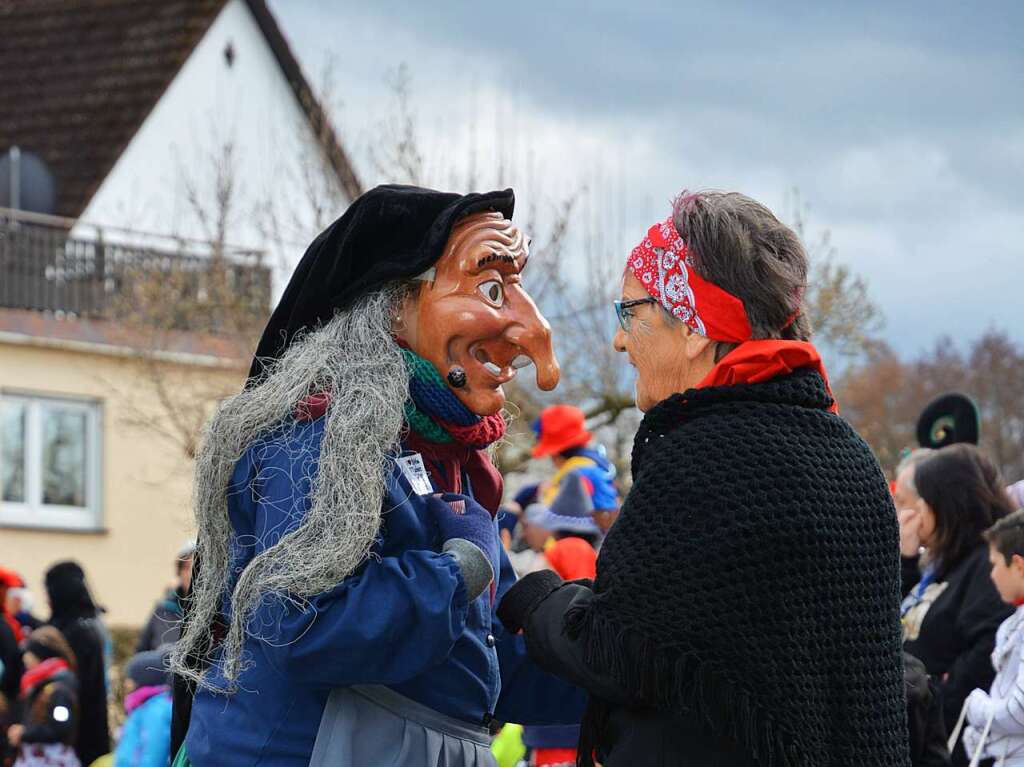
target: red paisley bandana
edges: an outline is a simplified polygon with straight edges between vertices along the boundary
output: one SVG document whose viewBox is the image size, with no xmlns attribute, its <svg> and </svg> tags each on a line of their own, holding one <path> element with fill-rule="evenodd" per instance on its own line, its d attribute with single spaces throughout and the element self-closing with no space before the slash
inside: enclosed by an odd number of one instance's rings
<svg viewBox="0 0 1024 767">
<path fill-rule="evenodd" d="M 752 338 L 752 331 L 742 301 L 699 276 L 694 269 L 685 243 L 676 230 L 670 216 L 667 220 L 651 227 L 646 236 L 631 252 L 628 262 L 628 268 L 647 290 L 667 311 L 690 327 L 693 331 L 712 340 L 733 343 L 742 343 Z"/>
</svg>

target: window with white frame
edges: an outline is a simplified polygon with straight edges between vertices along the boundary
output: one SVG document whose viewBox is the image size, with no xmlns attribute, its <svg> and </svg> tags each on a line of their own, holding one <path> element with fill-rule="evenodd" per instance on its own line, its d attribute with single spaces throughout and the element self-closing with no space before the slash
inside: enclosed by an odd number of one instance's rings
<svg viewBox="0 0 1024 767">
<path fill-rule="evenodd" d="M 4 393 L 0 395 L 0 525 L 89 530 L 101 528 L 101 411 L 98 405 L 87 401 Z"/>
</svg>

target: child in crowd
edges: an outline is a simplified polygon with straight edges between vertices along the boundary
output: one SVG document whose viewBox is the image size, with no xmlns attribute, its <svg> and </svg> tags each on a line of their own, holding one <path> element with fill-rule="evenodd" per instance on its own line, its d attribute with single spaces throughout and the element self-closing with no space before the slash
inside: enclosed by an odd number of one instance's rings
<svg viewBox="0 0 1024 767">
<path fill-rule="evenodd" d="M 127 664 L 124 683 L 126 695 L 124 704 L 127 717 L 115 754 L 114 767 L 166 767 L 170 761 L 170 740 L 172 705 L 167 660 L 171 645 L 165 645 L 157 649 L 136 654 Z"/>
<path fill-rule="evenodd" d="M 963 742 L 968 755 L 974 755 L 980 748 L 982 758 L 994 759 L 999 767 L 1024 767 L 1024 508 L 1003 518 L 984 533 L 989 546 L 989 558 L 992 566 L 991 577 L 1002 599 L 1009 604 L 1017 606 L 1016 610 L 998 629 L 992 661 L 997 674 L 989 692 L 976 688 L 965 701 L 964 711 L 968 725 L 964 731 Z"/>
<path fill-rule="evenodd" d="M 81 767 L 73 747 L 78 721 L 78 687 L 75 674 L 76 660 L 73 652 L 61 632 L 49 625 L 34 630 L 24 644 L 23 657 L 25 672 L 22 678 L 18 703 L 18 723 L 10 726 L 7 731 L 8 743 L 18 751 L 13 767 Z"/>
<path fill-rule="evenodd" d="M 551 531 L 541 526 L 547 508 L 539 504 L 531 504 L 520 514 L 518 528 L 519 535 L 522 545 L 521 550 L 508 549 L 507 553 L 516 575 L 521 578 L 530 573 L 551 568 L 545 554 L 545 547 L 551 539 Z"/>
<path fill-rule="evenodd" d="M 570 474 L 563 479 L 556 497 L 549 507 L 543 506 L 537 525 L 542 529 L 549 531 L 550 537 L 544 547 L 544 554 L 550 568 L 566 580 L 585 578 L 593 579 L 596 575 L 597 545 L 601 532 L 593 517 L 595 508 L 580 476 Z"/>
<path fill-rule="evenodd" d="M 601 535 L 600 530 L 593 518 L 594 508 L 580 477 L 570 474 L 562 480 L 559 492 L 551 506 L 540 503 L 530 504 L 520 517 L 522 538 L 528 547 L 523 551 L 510 553 L 509 558 L 518 576 L 522 577 L 532 572 L 548 569 L 553 570 L 566 580 L 594 577 L 597 556 L 596 547 Z"/>
</svg>

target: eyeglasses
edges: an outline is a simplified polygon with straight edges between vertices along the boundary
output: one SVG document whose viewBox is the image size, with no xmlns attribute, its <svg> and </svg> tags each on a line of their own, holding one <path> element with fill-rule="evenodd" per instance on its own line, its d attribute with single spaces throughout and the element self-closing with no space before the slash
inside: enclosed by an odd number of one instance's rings
<svg viewBox="0 0 1024 767">
<path fill-rule="evenodd" d="M 643 298 L 624 301 L 618 300 L 613 301 L 613 303 L 620 327 L 626 332 L 630 332 L 630 321 L 634 315 L 629 309 L 640 305 L 652 303 L 657 303 L 657 299 L 650 297 Z"/>
</svg>

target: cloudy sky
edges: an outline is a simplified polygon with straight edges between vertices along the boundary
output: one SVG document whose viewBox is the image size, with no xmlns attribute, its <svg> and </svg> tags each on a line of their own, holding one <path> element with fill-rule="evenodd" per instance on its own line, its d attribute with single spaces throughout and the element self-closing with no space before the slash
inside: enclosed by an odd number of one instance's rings
<svg viewBox="0 0 1024 767">
<path fill-rule="evenodd" d="M 810 240 L 828 230 L 839 257 L 865 277 L 887 320 L 887 335 L 896 348 L 909 354 L 929 345 L 940 333 L 967 339 L 995 325 L 1024 340 L 1024 197 L 1024 43 L 1024 4 L 1018 2 L 772 3 L 672 0 L 495 3 L 308 0 L 300 3 L 270 0 L 285 33 L 311 80 L 319 81 L 326 68 L 334 73 L 335 121 L 366 185 L 383 180 L 369 153 L 395 115 L 395 97 L 387 76 L 404 62 L 411 73 L 411 103 L 428 183 L 439 186 L 513 184 L 522 205 L 536 208 L 540 223 L 559 202 L 584 189 L 575 226 L 574 252 L 594 238 L 623 256 L 654 220 L 667 214 L 670 199 L 682 188 L 723 188 L 744 191 L 790 219 L 797 196 L 807 211 Z"/>
</svg>

